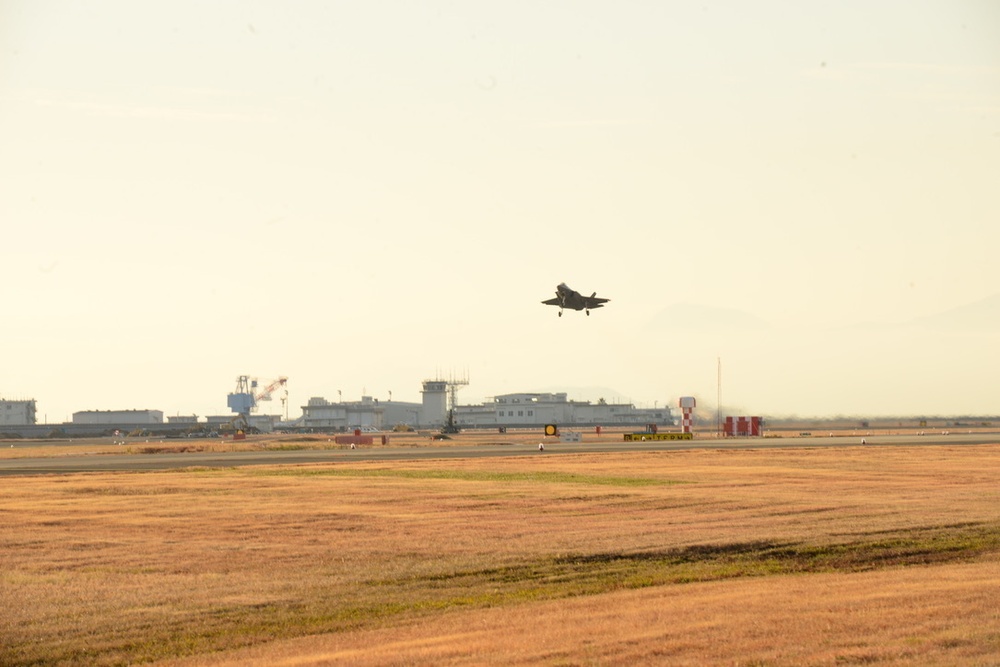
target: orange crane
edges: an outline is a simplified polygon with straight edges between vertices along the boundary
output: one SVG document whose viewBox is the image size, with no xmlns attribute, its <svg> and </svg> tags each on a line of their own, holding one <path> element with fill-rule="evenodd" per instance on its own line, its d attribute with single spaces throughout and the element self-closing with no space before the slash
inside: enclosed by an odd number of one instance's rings
<svg viewBox="0 0 1000 667">
<path fill-rule="evenodd" d="M 268 401 L 272 400 L 271 394 L 280 387 L 285 387 L 281 396 L 282 408 L 282 412 L 287 421 L 287 403 L 288 391 L 286 385 L 288 378 L 283 375 L 275 380 L 271 381 L 265 388 L 254 396 L 254 402 L 261 401 Z"/>
<path fill-rule="evenodd" d="M 254 396 L 254 401 L 271 401 L 271 394 L 280 387 L 285 386 L 289 378 L 282 376 L 277 379 L 272 381 L 262 390 L 256 393 Z M 255 385 L 258 380 L 254 380 Z M 287 388 L 285 392 L 287 395 Z"/>
</svg>

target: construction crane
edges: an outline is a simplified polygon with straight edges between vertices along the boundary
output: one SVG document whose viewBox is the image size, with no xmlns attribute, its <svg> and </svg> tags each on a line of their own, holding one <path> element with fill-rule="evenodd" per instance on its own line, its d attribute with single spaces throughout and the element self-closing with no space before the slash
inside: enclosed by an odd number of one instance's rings
<svg viewBox="0 0 1000 667">
<path fill-rule="evenodd" d="M 280 387 L 286 386 L 288 377 L 279 377 L 279 378 L 270 382 L 265 388 L 254 395 L 255 402 L 258 401 L 268 401 L 272 400 L 271 394 Z M 255 378 L 252 382 L 251 387 L 257 386 L 257 381 Z M 285 395 L 287 395 L 287 389 L 285 389 Z"/>
<path fill-rule="evenodd" d="M 270 401 L 272 393 L 280 387 L 285 386 L 287 382 L 288 377 L 281 377 L 268 383 L 263 389 L 258 389 L 259 383 L 257 379 L 241 374 L 237 379 L 236 390 L 227 396 L 227 405 L 237 415 L 229 422 L 237 433 L 250 431 L 250 414 L 256 409 L 258 401 Z M 284 395 L 287 396 L 287 388 Z"/>
<path fill-rule="evenodd" d="M 288 397 L 287 382 L 287 377 L 282 376 L 274 380 L 270 381 L 264 389 L 255 395 L 255 401 L 268 401 L 272 400 L 272 394 L 281 387 L 283 390 L 280 398 L 282 406 L 282 414 L 287 422 L 287 401 Z"/>
</svg>

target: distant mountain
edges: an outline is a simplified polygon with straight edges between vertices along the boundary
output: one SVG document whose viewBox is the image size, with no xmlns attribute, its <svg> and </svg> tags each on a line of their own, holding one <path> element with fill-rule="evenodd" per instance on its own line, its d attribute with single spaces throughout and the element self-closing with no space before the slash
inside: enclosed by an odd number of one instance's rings
<svg viewBox="0 0 1000 667">
<path fill-rule="evenodd" d="M 708 333 L 715 332 L 756 331 L 770 329 L 769 323 L 753 314 L 743 310 L 694 304 L 678 303 L 669 306 L 657 312 L 649 321 L 646 328 L 653 330 L 681 330 Z"/>
<path fill-rule="evenodd" d="M 992 331 L 1000 331 L 1000 292 L 976 302 L 948 310 L 940 313 L 911 320 L 907 325 L 940 330 Z"/>
<path fill-rule="evenodd" d="M 870 321 L 833 327 L 830 331 L 839 332 L 859 331 L 870 332 L 898 332 L 908 330 L 944 331 L 953 332 L 988 332 L 1000 330 L 1000 294 L 996 294 L 982 300 L 927 316 L 912 319 L 907 321 L 887 322 Z"/>
</svg>

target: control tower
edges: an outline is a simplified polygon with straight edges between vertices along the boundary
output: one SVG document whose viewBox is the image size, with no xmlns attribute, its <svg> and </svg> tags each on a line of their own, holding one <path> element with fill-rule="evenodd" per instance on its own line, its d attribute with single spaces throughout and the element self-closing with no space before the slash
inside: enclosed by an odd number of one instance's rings
<svg viewBox="0 0 1000 667">
<path fill-rule="evenodd" d="M 449 410 L 455 408 L 457 404 L 457 392 L 460 387 L 468 385 L 470 381 L 466 378 L 453 378 L 447 379 L 432 379 L 423 381 L 421 423 L 430 426 L 439 426 L 446 423 Z"/>
<path fill-rule="evenodd" d="M 447 382 L 443 380 L 424 380 L 422 394 L 422 410 L 420 423 L 431 426 L 439 426 L 445 423 L 447 412 Z"/>
</svg>

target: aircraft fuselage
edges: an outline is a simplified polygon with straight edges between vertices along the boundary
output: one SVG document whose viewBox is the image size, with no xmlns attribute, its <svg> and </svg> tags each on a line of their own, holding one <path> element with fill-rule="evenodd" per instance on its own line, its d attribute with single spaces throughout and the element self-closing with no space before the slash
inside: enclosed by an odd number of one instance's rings
<svg viewBox="0 0 1000 667">
<path fill-rule="evenodd" d="M 563 310 L 567 308 L 578 311 L 583 309 L 589 317 L 591 309 L 603 307 L 603 304 L 609 301 L 609 299 L 596 297 L 596 291 L 589 297 L 581 295 L 581 294 L 564 283 L 560 283 L 556 288 L 556 298 L 543 301 L 542 303 L 546 305 L 555 305 L 559 307 L 559 316 L 562 316 Z"/>
</svg>

